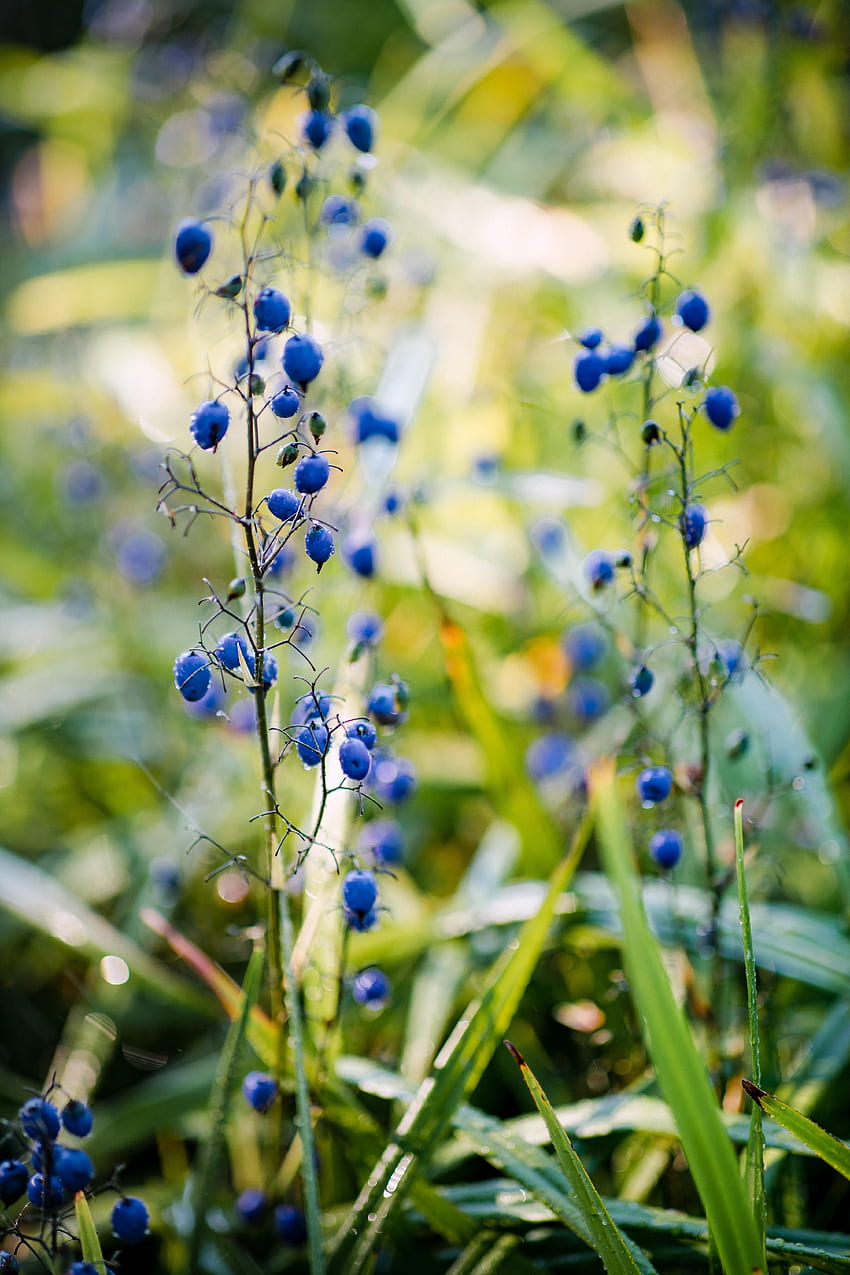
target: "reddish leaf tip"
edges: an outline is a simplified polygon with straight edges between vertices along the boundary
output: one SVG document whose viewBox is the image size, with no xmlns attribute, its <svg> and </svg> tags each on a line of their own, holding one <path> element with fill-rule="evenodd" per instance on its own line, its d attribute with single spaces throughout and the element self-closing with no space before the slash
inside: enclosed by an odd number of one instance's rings
<svg viewBox="0 0 850 1275">
<path fill-rule="evenodd" d="M 509 1051 L 517 1064 L 522 1068 L 527 1066 L 525 1060 L 521 1054 L 509 1040 L 505 1039 L 503 1043 Z"/>
</svg>

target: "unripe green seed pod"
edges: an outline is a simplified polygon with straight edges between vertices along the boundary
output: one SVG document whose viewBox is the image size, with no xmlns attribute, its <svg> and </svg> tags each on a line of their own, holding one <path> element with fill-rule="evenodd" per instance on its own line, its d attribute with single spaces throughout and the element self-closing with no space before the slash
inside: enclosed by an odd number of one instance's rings
<svg viewBox="0 0 850 1275">
<path fill-rule="evenodd" d="M 252 373 L 249 382 L 249 391 L 252 396 L 260 396 L 264 394 L 265 390 L 265 379 L 256 373 Z"/>
<path fill-rule="evenodd" d="M 238 296 L 241 291 L 244 284 L 243 276 L 236 274 L 233 275 L 215 290 L 215 296 L 227 299 L 233 299 Z"/>
<path fill-rule="evenodd" d="M 316 441 L 324 435 L 327 427 L 327 423 L 325 418 L 319 411 L 311 411 L 307 418 L 307 424 L 311 434 Z"/>
<path fill-rule="evenodd" d="M 286 171 L 281 160 L 277 160 L 271 166 L 269 170 L 269 182 L 274 193 L 279 197 L 285 189 L 287 181 Z"/>
<path fill-rule="evenodd" d="M 295 186 L 295 194 L 297 199 L 303 203 L 307 201 L 314 188 L 315 183 L 308 173 L 304 171 Z"/>
<path fill-rule="evenodd" d="M 291 440 L 282 445 L 278 450 L 276 457 L 276 464 L 281 467 L 286 467 L 292 464 L 297 460 L 300 451 L 297 441 Z"/>
<path fill-rule="evenodd" d="M 631 221 L 629 229 L 629 233 L 631 240 L 635 243 L 639 243 L 643 240 L 645 232 L 645 226 L 642 218 L 638 215 Z"/>
<path fill-rule="evenodd" d="M 246 590 L 246 582 L 244 577 L 237 577 L 232 579 L 228 587 L 228 591 L 226 597 L 227 602 L 237 599 L 245 594 Z"/>
<path fill-rule="evenodd" d="M 318 111 L 326 111 L 330 103 L 330 82 L 327 76 L 321 71 L 315 71 L 307 86 L 307 95 L 311 108 Z"/>
</svg>

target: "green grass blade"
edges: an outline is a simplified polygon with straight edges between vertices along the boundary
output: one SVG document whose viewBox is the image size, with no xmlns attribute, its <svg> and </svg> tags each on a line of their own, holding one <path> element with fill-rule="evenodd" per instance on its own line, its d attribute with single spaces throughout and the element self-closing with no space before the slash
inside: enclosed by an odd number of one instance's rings
<svg viewBox="0 0 850 1275">
<path fill-rule="evenodd" d="M 800 1112 L 748 1080 L 741 1081 L 747 1093 L 767 1115 L 778 1122 L 845 1178 L 850 1179 L 850 1148 Z"/>
<path fill-rule="evenodd" d="M 761 1085 L 761 1065 L 756 973 L 744 859 L 743 824 L 743 800 L 737 799 L 734 809 L 734 820 L 737 878 L 747 994 L 750 1047 L 756 1084 Z M 752 1107 L 749 1134 L 744 1162 L 745 1168 L 744 1177 L 750 1196 L 754 1219 L 762 1247 L 763 1265 L 766 1269 L 765 1237 L 766 1233 L 766 1206 L 764 1176 L 765 1141 L 760 1108 L 756 1102 Z"/>
<path fill-rule="evenodd" d="M 484 1230 L 479 1232 L 448 1270 L 445 1275 L 491 1275 L 501 1267 L 507 1257 L 511 1254 L 511 1271 L 519 1275 L 527 1271 L 533 1271 L 537 1268 L 519 1259 L 514 1251 L 521 1242 L 521 1237 L 517 1235 L 500 1235 L 490 1230 Z"/>
<path fill-rule="evenodd" d="M 560 835 L 541 803 L 511 740 L 511 734 L 497 718 L 484 692 L 467 635 L 462 628 L 443 613 L 442 604 L 434 598 L 441 613 L 440 633 L 446 669 L 456 701 L 480 747 L 485 761 L 489 794 L 495 808 L 503 818 L 517 829 L 521 838 L 523 866 L 528 873 L 547 873 L 558 860 L 561 847 Z"/>
<path fill-rule="evenodd" d="M 362 1270 L 388 1217 L 404 1195 L 418 1158 L 427 1159 L 433 1152 L 458 1105 L 472 1092 L 510 1023 L 534 969 L 548 933 L 560 895 L 571 878 L 582 855 L 589 832 L 589 821 L 585 819 L 575 834 L 569 853 L 552 874 L 548 890 L 538 913 L 530 918 L 493 968 L 481 997 L 469 1006 L 435 1061 L 433 1076 L 424 1081 L 349 1214 L 334 1239 L 332 1250 L 333 1269 L 353 1275 Z"/>
<path fill-rule="evenodd" d="M 96 1227 L 94 1223 L 87 1199 L 83 1191 L 78 1191 L 75 1195 L 75 1213 L 83 1260 L 92 1264 L 100 1271 L 106 1270 L 102 1251 Z"/>
<path fill-rule="evenodd" d="M 625 820 L 616 787 L 613 763 L 599 763 L 590 771 L 592 808 L 595 814 L 603 861 L 619 900 L 622 919 L 624 960 L 634 1000 L 644 1026 L 646 1043 L 664 1095 L 675 1116 L 678 1132 L 726 1275 L 749 1275 L 763 1268 L 760 1241 L 732 1147 L 721 1118 L 703 1062 L 698 1053 L 681 1009 L 676 1004 L 656 941 L 648 927 L 642 903 L 640 881 L 633 864 Z"/>
<path fill-rule="evenodd" d="M 166 1001 L 206 1017 L 210 1016 L 212 1005 L 194 987 L 178 978 L 165 966 L 124 935 L 59 882 L 36 866 L 0 849 L 0 879 L 4 883 L 0 895 L 0 905 L 26 925 L 43 933 L 49 940 L 67 948 L 77 958 L 84 956 L 90 960 L 97 960 L 107 955 L 118 956 L 126 962 L 132 976 L 160 1001 Z"/>
<path fill-rule="evenodd" d="M 308 1246 L 311 1275 L 322 1275 L 326 1268 L 322 1242 L 322 1227 L 311 1104 L 308 1082 L 304 1027 L 299 988 L 293 967 L 294 936 L 289 893 L 284 889 L 278 891 L 284 980 L 284 999 L 289 1025 L 289 1041 L 292 1053 L 295 1083 L 296 1123 L 302 1147 L 302 1162 L 301 1169 L 308 1237 Z"/>
<path fill-rule="evenodd" d="M 243 996 L 240 1014 L 230 1026 L 219 1060 L 210 1100 L 210 1127 L 204 1142 L 194 1189 L 194 1223 L 189 1248 L 188 1271 L 198 1271 L 201 1249 L 207 1229 L 206 1202 L 214 1197 L 214 1183 L 225 1140 L 225 1129 L 239 1056 L 245 1036 L 251 1010 L 258 997 L 263 975 L 263 951 L 256 948 L 249 961 L 242 989 Z"/>
<path fill-rule="evenodd" d="M 593 1245 L 610 1275 L 641 1275 L 641 1269 L 632 1253 L 632 1246 L 613 1221 L 603 1201 L 586 1171 L 569 1138 L 559 1123 L 549 1100 L 524 1058 L 509 1041 L 504 1041 L 517 1064 L 537 1108 L 544 1120 L 559 1161 L 591 1234 Z"/>
</svg>

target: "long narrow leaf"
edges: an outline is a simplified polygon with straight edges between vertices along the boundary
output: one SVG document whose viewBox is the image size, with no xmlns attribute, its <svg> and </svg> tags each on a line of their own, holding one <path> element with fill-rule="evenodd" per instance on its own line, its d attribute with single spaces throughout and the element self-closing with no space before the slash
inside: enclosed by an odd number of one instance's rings
<svg viewBox="0 0 850 1275">
<path fill-rule="evenodd" d="M 431 1156 L 451 1115 L 474 1088 L 507 1029 L 543 948 L 559 896 L 574 872 L 586 844 L 589 826 L 586 819 L 577 831 L 569 853 L 553 873 L 547 894 L 537 915 L 529 919 L 492 970 L 481 998 L 469 1007 L 435 1061 L 434 1075 L 422 1083 L 413 1101 L 334 1240 L 331 1254 L 335 1269 L 354 1275 L 363 1268 L 388 1217 L 403 1197 L 417 1160 Z"/>
<path fill-rule="evenodd" d="M 509 1041 L 504 1042 L 517 1063 L 523 1078 L 549 1132 L 556 1154 L 591 1234 L 593 1245 L 610 1275 L 641 1275 L 641 1267 L 635 1259 L 631 1242 L 620 1231 L 614 1222 L 567 1135 L 559 1123 L 549 1100 L 526 1061 Z"/>
<path fill-rule="evenodd" d="M 761 1085 L 761 1071 L 756 972 L 744 860 L 743 829 L 743 801 L 739 799 L 735 802 L 734 817 L 737 880 L 747 993 L 750 1046 L 756 1084 Z M 751 1113 L 750 1127 L 745 1159 L 745 1179 L 750 1195 L 754 1219 L 762 1245 L 763 1264 L 766 1268 L 765 1238 L 767 1217 L 764 1180 L 764 1163 L 765 1145 L 761 1108 L 754 1102 Z"/>
<path fill-rule="evenodd" d="M 779 1123 L 813 1151 L 818 1156 L 846 1178 L 850 1179 L 850 1148 L 800 1112 L 762 1089 L 746 1078 L 742 1083 L 745 1090 L 764 1112 Z"/>
<path fill-rule="evenodd" d="M 682 1144 L 726 1275 L 748 1275 L 763 1269 L 759 1238 L 729 1138 L 726 1134 L 704 1065 L 672 990 L 655 940 L 648 927 L 641 899 L 640 882 L 634 867 L 625 822 L 616 787 L 613 763 L 601 762 L 590 771 L 591 796 L 606 870 L 618 895 L 622 917 L 624 959 L 632 993 L 645 1028 L 646 1043 L 664 1095 L 673 1110 Z"/>
<path fill-rule="evenodd" d="M 207 1228 L 206 1202 L 213 1197 L 214 1180 L 224 1143 L 224 1133 L 239 1055 L 245 1035 L 251 1009 L 257 999 L 263 974 L 263 951 L 258 949 L 253 952 L 247 968 L 242 989 L 242 1003 L 239 1016 L 231 1025 L 220 1056 L 210 1101 L 210 1127 L 205 1140 L 194 1191 L 194 1224 L 190 1242 L 188 1270 L 198 1270 L 201 1249 Z"/>
<path fill-rule="evenodd" d="M 105 1271 L 104 1259 L 96 1227 L 93 1220 L 86 1196 L 81 1190 L 75 1193 L 75 1213 L 83 1260 L 90 1263 L 100 1271 Z"/>
<path fill-rule="evenodd" d="M 40 931 L 50 940 L 92 960 L 108 955 L 118 956 L 126 962 L 132 978 L 136 979 L 159 999 L 208 1017 L 212 1006 L 192 985 L 179 979 L 165 966 L 124 935 L 58 881 L 36 866 L 0 849 L 0 879 L 3 883 L 0 905 L 26 925 Z"/>
</svg>

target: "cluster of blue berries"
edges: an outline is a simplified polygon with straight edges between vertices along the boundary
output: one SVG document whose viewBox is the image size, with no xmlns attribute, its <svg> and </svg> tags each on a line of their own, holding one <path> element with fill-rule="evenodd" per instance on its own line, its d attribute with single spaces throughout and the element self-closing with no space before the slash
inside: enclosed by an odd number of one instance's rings
<svg viewBox="0 0 850 1275">
<path fill-rule="evenodd" d="M 641 357 L 650 357 L 664 335 L 663 322 L 654 310 L 640 325 L 629 345 L 605 345 L 602 331 L 596 327 L 587 328 L 577 337 L 581 349 L 574 359 L 574 377 L 577 388 L 584 393 L 593 393 L 608 377 L 625 377 Z M 704 395 L 701 407 L 711 424 L 723 432 L 730 428 L 740 411 L 734 392 L 726 387 L 709 387 Z M 696 290 L 688 289 L 680 294 L 674 306 L 673 321 L 694 333 L 700 332 L 710 321 L 710 308 L 704 296 Z M 646 436 L 646 427 L 658 426 L 648 421 L 644 427 L 644 442 L 659 441 Z"/>
<path fill-rule="evenodd" d="M 306 1223 L 303 1211 L 291 1204 L 281 1203 L 275 1206 L 272 1215 L 275 1232 L 282 1243 L 289 1247 L 300 1247 L 306 1242 L 307 1234 Z M 242 1084 L 242 1094 L 249 1106 L 255 1111 L 263 1115 L 269 1112 L 279 1096 L 279 1086 L 273 1077 L 261 1071 L 251 1071 L 245 1077 Z M 266 1191 L 259 1188 L 247 1188 L 238 1197 L 235 1203 L 235 1212 L 240 1223 L 247 1227 L 255 1228 L 263 1225 L 271 1209 L 271 1201 Z"/>
<path fill-rule="evenodd" d="M 52 1218 L 60 1217 L 77 1192 L 86 1192 L 94 1179 L 94 1166 L 87 1152 L 79 1147 L 66 1145 L 58 1140 L 63 1132 L 77 1139 L 85 1139 L 93 1129 L 93 1117 L 88 1105 L 76 1099 L 69 1099 L 60 1110 L 50 1099 L 53 1089 L 46 1094 L 29 1098 L 19 1110 L 17 1122 L 21 1139 L 25 1146 L 20 1155 L 0 1162 L 0 1203 L 7 1211 L 24 1197 L 29 1206 Z M 147 1235 L 149 1216 L 146 1206 L 140 1198 L 122 1195 L 113 1208 L 111 1222 L 114 1235 L 124 1244 L 138 1244 Z M 13 1253 L 2 1253 L 1 1271 L 16 1273 L 20 1265 Z M 88 1275 L 94 1268 L 87 1262 L 75 1261 L 70 1268 L 70 1275 Z M 6 1233 L 23 1235 L 19 1220 Z M 30 1248 L 29 1240 L 21 1240 Z"/>
</svg>

